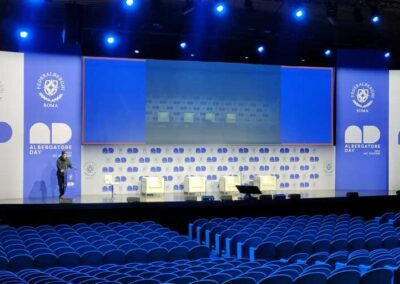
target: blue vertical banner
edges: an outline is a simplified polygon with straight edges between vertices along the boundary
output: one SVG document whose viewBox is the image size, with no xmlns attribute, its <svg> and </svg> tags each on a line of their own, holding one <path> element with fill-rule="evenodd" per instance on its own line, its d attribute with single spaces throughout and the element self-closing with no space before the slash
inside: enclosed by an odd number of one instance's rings
<svg viewBox="0 0 400 284">
<path fill-rule="evenodd" d="M 58 187 L 56 173 L 56 161 L 62 150 L 66 151 L 75 169 L 69 170 L 66 176 L 67 188 L 65 196 L 71 198 L 80 196 L 81 122 L 81 57 L 69 56 L 34 54 L 25 54 L 24 83 L 24 97 L 25 101 L 24 108 L 24 129 L 25 133 L 24 146 L 24 200 L 30 199 L 58 197 Z"/>
<path fill-rule="evenodd" d="M 340 50 L 337 55 L 338 66 L 337 71 L 336 124 L 336 196 L 343 196 L 350 191 L 358 191 L 362 196 L 369 195 L 386 195 L 388 191 L 388 125 L 389 73 L 387 65 L 382 52 L 366 50 Z"/>
</svg>

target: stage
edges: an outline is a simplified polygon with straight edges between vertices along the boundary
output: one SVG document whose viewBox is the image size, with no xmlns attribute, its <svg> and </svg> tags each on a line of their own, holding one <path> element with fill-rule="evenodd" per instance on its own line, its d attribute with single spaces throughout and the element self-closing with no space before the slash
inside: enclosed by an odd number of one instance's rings
<svg viewBox="0 0 400 284">
<path fill-rule="evenodd" d="M 71 197 L 69 194 L 67 188 L 66 198 L 71 199 L 74 204 L 90 204 L 97 203 L 101 204 L 116 203 L 126 203 L 128 198 L 133 198 L 137 202 L 143 203 L 154 202 L 174 202 L 195 201 L 192 199 L 196 197 L 196 201 L 201 201 L 203 196 L 213 196 L 214 200 L 221 201 L 221 193 L 217 190 L 200 193 L 188 194 L 181 191 L 177 192 L 171 192 L 162 194 L 150 195 L 144 195 L 139 192 L 129 193 L 131 194 L 119 193 L 116 189 L 114 194 L 107 192 L 95 195 L 83 195 L 79 197 Z M 284 194 L 288 196 L 290 194 L 300 194 L 302 198 L 330 198 L 335 197 L 334 190 L 310 190 L 304 189 L 302 190 L 275 190 L 263 191 L 263 194 L 273 195 L 276 194 Z M 57 195 L 51 196 L 44 196 L 41 198 L 7 199 L 0 199 L 0 204 L 59 204 L 60 202 Z M 241 200 L 243 196 L 239 192 L 229 193 L 234 201 Z M 256 199 L 260 197 L 255 194 Z"/>
<path fill-rule="evenodd" d="M 139 202 L 127 203 L 127 195 L 116 195 L 113 200 L 109 197 L 89 196 L 73 200 L 72 204 L 64 203 L 60 204 L 57 199 L 48 199 L 35 203 L 23 203 L 22 201 L 0 205 L 0 223 L 16 226 L 26 225 L 57 224 L 64 223 L 71 224 L 78 223 L 139 221 L 152 220 L 169 227 L 182 233 L 187 233 L 187 224 L 202 217 L 209 219 L 219 217 L 225 218 L 232 217 L 282 216 L 310 214 L 320 214 L 324 215 L 348 213 L 355 216 L 362 216 L 367 219 L 373 218 L 387 212 L 400 212 L 400 196 L 373 196 L 353 198 L 341 197 L 307 198 L 298 199 L 270 200 L 197 201 L 186 201 L 170 196 L 160 202 L 156 197 L 143 197 Z"/>
</svg>

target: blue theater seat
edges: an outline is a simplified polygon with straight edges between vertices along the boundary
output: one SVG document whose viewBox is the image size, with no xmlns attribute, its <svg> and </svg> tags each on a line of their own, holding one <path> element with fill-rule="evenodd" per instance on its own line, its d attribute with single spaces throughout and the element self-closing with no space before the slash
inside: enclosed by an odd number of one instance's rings
<svg viewBox="0 0 400 284">
<path fill-rule="evenodd" d="M 202 245 L 201 245 L 194 247 L 190 249 L 188 255 L 189 259 L 193 260 L 202 258 L 206 258 L 209 257 L 209 252 L 208 248 Z"/>
<path fill-rule="evenodd" d="M 81 254 L 81 263 L 85 265 L 99 266 L 99 265 L 103 264 L 103 255 L 98 251 L 93 250 L 91 251 L 87 251 Z"/>
<path fill-rule="evenodd" d="M 292 284 L 292 279 L 290 276 L 284 275 L 272 275 L 270 276 L 265 278 L 260 281 L 259 284 Z"/>
<path fill-rule="evenodd" d="M 343 271 L 334 272 L 328 276 L 327 280 L 327 284 L 344 284 L 342 283 L 351 284 L 359 284 L 360 282 L 360 275 L 358 271 L 350 270 L 341 270 Z"/>
<path fill-rule="evenodd" d="M 159 247 L 155 247 L 157 248 L 150 249 L 147 253 L 147 261 L 151 262 L 156 261 L 167 261 L 168 259 L 168 250 L 165 248 Z"/>
<path fill-rule="evenodd" d="M 311 273 L 307 273 L 300 276 L 293 281 L 293 284 L 325 284 L 327 278 L 325 274 L 320 272 L 309 272 Z"/>
<path fill-rule="evenodd" d="M 222 283 L 227 284 L 255 284 L 259 283 L 252 278 L 242 276 L 242 277 L 237 278 L 228 280 L 228 281 Z"/>
<path fill-rule="evenodd" d="M 378 269 L 373 269 L 367 272 L 363 275 L 362 275 L 360 280 L 360 284 L 378 284 L 376 283 L 383 284 L 388 284 L 392 283 L 392 278 L 393 274 L 391 270 L 390 269 L 382 268 L 376 268 Z"/>
<path fill-rule="evenodd" d="M 189 257 L 189 251 L 187 247 L 177 245 L 176 247 L 171 248 L 168 252 L 168 261 L 175 261 L 181 259 L 188 259 Z"/>
<path fill-rule="evenodd" d="M 29 268 L 33 267 L 33 259 L 30 255 L 26 254 L 16 254 L 11 257 L 9 257 L 8 262 L 8 269 L 12 271 L 18 271 L 22 269 Z"/>
<path fill-rule="evenodd" d="M 125 258 L 126 262 L 147 262 L 147 251 L 141 248 L 135 248 L 137 249 L 128 250 L 130 251 L 126 252 Z"/>
</svg>

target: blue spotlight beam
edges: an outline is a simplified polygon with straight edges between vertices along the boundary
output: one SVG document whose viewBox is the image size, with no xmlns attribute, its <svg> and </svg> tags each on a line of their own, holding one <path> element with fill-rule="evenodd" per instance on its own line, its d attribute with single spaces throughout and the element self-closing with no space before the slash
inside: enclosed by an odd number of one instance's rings
<svg viewBox="0 0 400 284">
<path fill-rule="evenodd" d="M 181 49 L 185 49 L 187 47 L 187 43 L 185 42 L 181 42 L 179 46 L 180 46 Z"/>
<path fill-rule="evenodd" d="M 380 17 L 377 15 L 375 15 L 371 17 L 371 22 L 374 24 L 378 24 L 380 21 Z"/>
<path fill-rule="evenodd" d="M 117 38 L 116 36 L 112 34 L 109 34 L 105 36 L 104 41 L 105 39 L 105 44 L 110 47 L 112 47 L 116 45 L 117 43 Z"/>
<path fill-rule="evenodd" d="M 293 15 L 295 19 L 300 20 L 304 19 L 306 14 L 306 12 L 304 8 L 297 8 L 293 11 Z"/>
<path fill-rule="evenodd" d="M 23 30 L 19 32 L 20 39 L 21 38 L 23 38 L 24 39 L 28 37 L 29 35 L 29 33 L 27 31 Z"/>
<path fill-rule="evenodd" d="M 223 2 L 217 2 L 214 6 L 214 12 L 218 15 L 222 15 L 226 13 L 227 9 L 227 7 L 225 3 Z"/>
<path fill-rule="evenodd" d="M 133 6 L 134 2 L 134 0 L 126 0 L 125 3 L 126 5 L 130 7 Z"/>
<path fill-rule="evenodd" d="M 333 53 L 332 52 L 330 49 L 326 49 L 324 52 L 325 56 L 329 56 Z"/>
</svg>

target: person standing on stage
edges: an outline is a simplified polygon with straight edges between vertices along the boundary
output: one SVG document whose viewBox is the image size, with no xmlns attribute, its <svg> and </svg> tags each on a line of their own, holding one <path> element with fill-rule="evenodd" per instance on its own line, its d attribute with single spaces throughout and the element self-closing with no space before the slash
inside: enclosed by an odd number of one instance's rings
<svg viewBox="0 0 400 284">
<path fill-rule="evenodd" d="M 72 168 L 72 165 L 70 161 L 67 156 L 66 152 L 62 151 L 60 156 L 57 160 L 57 175 L 59 190 L 59 199 L 64 199 L 64 195 L 66 187 L 66 184 L 65 179 L 68 168 Z"/>
</svg>

